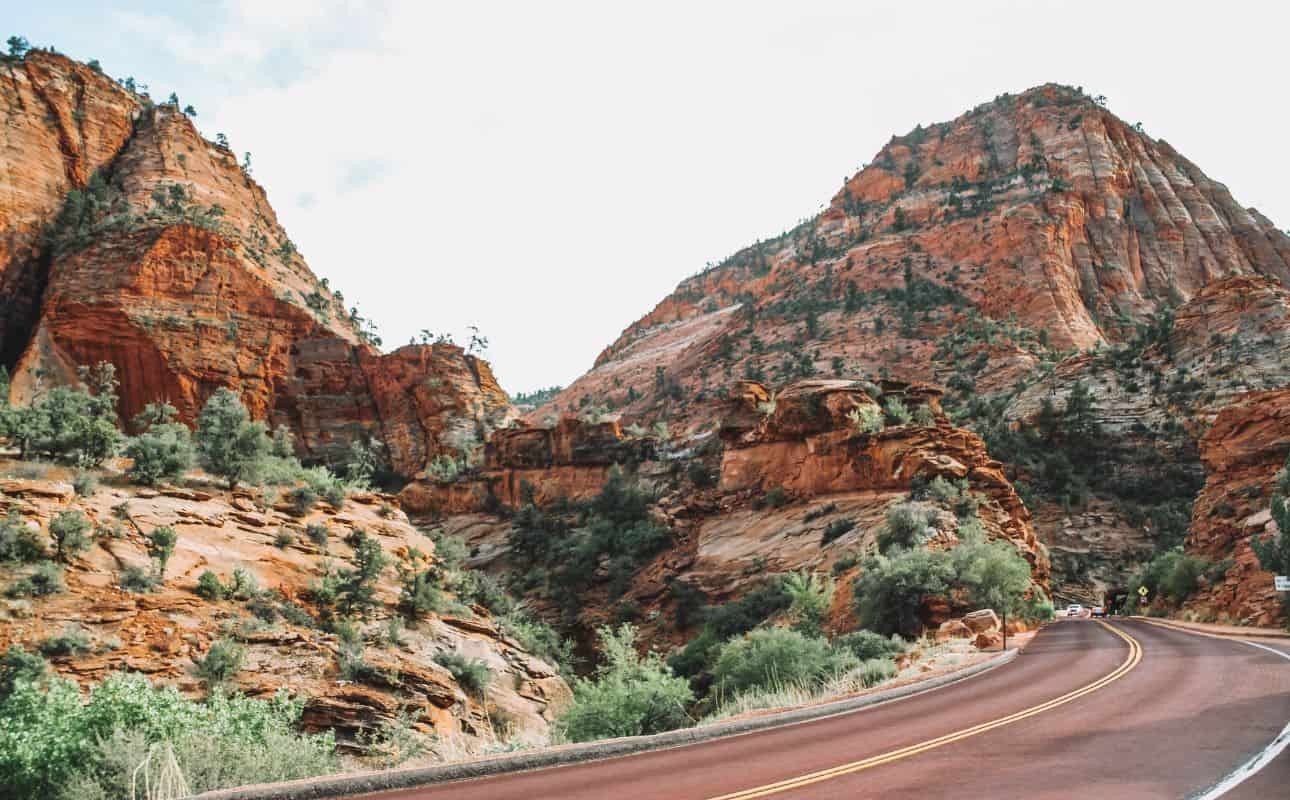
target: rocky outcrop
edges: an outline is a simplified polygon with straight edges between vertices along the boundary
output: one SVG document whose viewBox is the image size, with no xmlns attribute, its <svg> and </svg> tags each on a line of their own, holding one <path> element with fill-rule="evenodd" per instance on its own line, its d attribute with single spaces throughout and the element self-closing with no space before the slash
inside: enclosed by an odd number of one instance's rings
<svg viewBox="0 0 1290 800">
<path fill-rule="evenodd" d="M 35 319 L 49 268 L 39 245 L 43 228 L 59 211 L 69 190 L 83 189 L 93 174 L 111 162 L 133 133 L 133 121 L 142 107 L 139 100 L 100 72 L 39 49 L 31 52 L 23 60 L 0 63 L 0 106 L 6 113 L 0 133 L 0 209 L 0 363 L 12 364 L 21 352 Z"/>
<path fill-rule="evenodd" d="M 343 296 L 313 275 L 278 221 L 265 193 L 227 147 L 206 141 L 178 108 L 131 94 L 95 72 L 61 56 L 40 52 L 0 67 L 11 76 L 0 91 L 7 132 L 0 189 L 0 307 L 10 308 L 0 334 L 5 366 L 14 367 L 12 399 L 24 403 L 48 385 L 75 382 L 77 365 L 114 362 L 121 381 L 119 412 L 127 421 L 149 402 L 166 399 L 190 422 L 209 395 L 222 386 L 236 389 L 254 416 L 293 428 L 302 457 L 330 461 L 343 457 L 352 442 L 371 438 L 384 442 L 393 469 L 410 477 L 438 456 L 471 457 L 490 432 L 516 416 L 486 364 L 452 345 L 408 346 L 384 355 L 370 343 L 356 314 L 346 311 Z"/>
<path fill-rule="evenodd" d="M 651 436 L 626 436 L 616 421 L 590 422 L 574 417 L 565 417 L 549 428 L 519 426 L 494 432 L 486 445 L 482 467 L 462 476 L 422 473 L 398 495 L 402 506 L 410 512 L 459 514 L 484 511 L 503 506 L 514 510 L 524 503 L 526 487 L 535 502 L 545 504 L 557 498 L 581 500 L 599 493 L 614 466 L 637 466 L 653 457 L 658 442 Z"/>
<path fill-rule="evenodd" d="M 72 510 L 85 514 L 94 525 L 93 545 L 66 568 L 67 591 L 42 598 L 6 600 L 0 606 L 0 651 L 17 642 L 32 650 L 44 639 L 72 627 L 83 632 L 91 643 L 90 654 L 52 659 L 55 670 L 86 685 L 115 670 L 129 669 L 197 696 L 205 690 L 193 667 L 215 639 L 232 638 L 246 651 L 243 668 L 232 680 L 233 689 L 265 698 L 282 688 L 307 699 L 303 722 L 312 729 L 334 729 L 343 743 L 373 732 L 407 714 L 419 715 L 417 727 L 444 745 L 469 751 L 493 745 L 505 731 L 493 731 L 498 720 L 508 720 L 520 742 L 546 743 L 554 715 L 569 698 L 569 688 L 553 669 L 499 631 L 482 611 L 462 609 L 459 617 L 431 613 L 404 628 L 396 645 L 384 632 L 400 595 L 394 563 L 387 566 L 376 588 L 376 606 L 361 625 L 365 669 L 349 679 L 340 672 L 342 643 L 315 621 L 320 611 L 309 587 L 353 555 L 345 536 L 359 528 L 378 541 L 389 560 L 397 563 L 433 548 L 383 496 L 360 494 L 337 509 L 322 506 L 300 517 L 285 503 L 276 506 L 249 492 L 228 493 L 212 487 L 144 489 L 106 486 L 87 498 L 77 497 L 66 482 L 44 478 L 0 481 L 0 516 L 13 509 L 30 528 L 44 530 L 55 513 Z M 119 589 L 122 572 L 131 566 L 151 570 L 145 535 L 161 525 L 171 525 L 179 536 L 163 582 L 155 591 L 138 594 Z M 485 694 L 472 694 L 433 660 L 436 654 L 453 652 L 484 663 L 493 675 Z M 208 569 L 229 585 L 237 569 L 257 585 L 239 599 L 206 600 L 196 594 L 198 577 Z M 27 570 L 11 564 L 0 566 L 6 586 Z M 306 535 L 306 525 L 322 525 L 328 533 L 325 545 Z"/>
<path fill-rule="evenodd" d="M 1246 394 L 1225 408 L 1201 441 L 1201 455 L 1208 477 L 1195 505 L 1185 550 L 1217 563 L 1220 567 L 1213 580 L 1187 606 L 1213 617 L 1257 625 L 1273 625 L 1283 615 L 1279 596 L 1273 589 L 1273 575 L 1262 569 L 1249 544 L 1252 537 L 1276 533 L 1269 509 L 1276 477 L 1290 455 L 1290 388 Z"/>
</svg>

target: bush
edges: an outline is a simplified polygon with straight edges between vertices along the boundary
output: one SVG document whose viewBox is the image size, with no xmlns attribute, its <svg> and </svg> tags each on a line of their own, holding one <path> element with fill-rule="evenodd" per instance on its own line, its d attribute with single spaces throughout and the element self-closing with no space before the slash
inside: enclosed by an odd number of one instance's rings
<svg viewBox="0 0 1290 800">
<path fill-rule="evenodd" d="M 834 520 L 827 525 L 822 536 L 821 544 L 826 545 L 839 538 L 856 527 L 856 523 L 853 519 L 847 518 Z"/>
<path fill-rule="evenodd" d="M 212 474 L 225 479 L 232 490 L 240 483 L 253 481 L 261 469 L 262 463 L 269 454 L 271 443 L 263 423 L 253 421 L 236 393 L 226 388 L 221 388 L 210 397 L 198 417 L 196 435 L 196 447 L 202 466 Z"/>
<path fill-rule="evenodd" d="M 205 570 L 199 576 L 195 592 L 201 597 L 212 602 L 226 599 L 229 593 L 217 575 L 209 570 Z"/>
<path fill-rule="evenodd" d="M 1001 541 L 989 542 L 979 540 L 966 542 L 953 550 L 951 556 L 959 585 L 967 589 L 968 598 L 976 607 L 993 609 L 1002 614 L 1015 614 L 1021 606 L 1022 600 L 1032 581 L 1030 565 L 1010 543 Z"/>
<path fill-rule="evenodd" d="M 12 561 L 29 563 L 45 558 L 44 548 L 35 530 L 27 524 L 23 518 L 16 510 L 11 508 L 0 521 L 0 561 Z"/>
<path fill-rule="evenodd" d="M 899 426 L 907 425 L 912 421 L 913 417 L 911 413 L 902 401 L 898 398 L 893 397 L 887 400 L 884 406 L 885 417 L 893 424 Z"/>
<path fill-rule="evenodd" d="M 157 584 L 156 578 L 140 567 L 133 565 L 129 565 L 123 569 L 118 578 L 118 586 L 125 591 L 135 593 L 147 593 L 153 591 Z"/>
<path fill-rule="evenodd" d="M 70 626 L 61 634 L 47 638 L 40 643 L 39 650 L 45 657 L 78 656 L 90 652 L 90 643 L 84 631 L 75 626 Z"/>
<path fill-rule="evenodd" d="M 53 562 L 45 561 L 37 564 L 33 572 L 10 587 L 7 593 L 11 596 L 19 596 L 42 597 L 65 591 L 62 568 Z"/>
<path fill-rule="evenodd" d="M 125 453 L 133 461 L 127 473 L 132 482 L 144 485 L 153 485 L 162 480 L 176 481 L 195 463 L 195 452 L 190 432 L 186 426 L 174 421 L 177 411 L 167 403 L 147 405 L 134 421 L 135 426 L 145 429 L 143 433 L 127 441 Z"/>
<path fill-rule="evenodd" d="M 5 426 L 20 452 L 20 459 L 25 460 L 33 454 L 44 454 L 61 461 L 84 467 L 96 466 L 116 453 L 122 436 L 116 427 L 116 387 L 115 368 L 109 363 L 101 362 L 93 368 L 80 367 L 79 376 L 87 388 L 55 387 L 44 393 L 28 406 L 9 409 L 5 415 Z"/>
<path fill-rule="evenodd" d="M 275 546 L 280 549 L 286 549 L 296 542 L 296 536 L 289 531 L 284 529 L 280 529 L 275 536 L 274 541 Z"/>
<path fill-rule="evenodd" d="M 455 680 L 467 693 L 479 698 L 483 697 L 492 676 L 486 664 L 479 660 L 469 659 L 457 652 L 442 652 L 434 655 L 434 661 L 449 671 Z"/>
<path fill-rule="evenodd" d="M 1148 564 L 1137 581 L 1138 585 L 1146 586 L 1152 594 L 1161 596 L 1176 604 L 1184 601 L 1198 590 L 1200 576 L 1204 574 L 1210 565 L 1207 560 L 1186 555 L 1179 546 L 1156 557 Z"/>
<path fill-rule="evenodd" d="M 885 428 L 885 420 L 882 412 L 877 406 L 865 404 L 852 409 L 848 414 L 848 418 L 854 428 L 858 433 L 869 434 L 880 432 Z"/>
<path fill-rule="evenodd" d="M 305 530 L 306 536 L 311 542 L 325 552 L 328 548 L 329 540 L 328 529 L 324 524 L 316 523 L 311 523 L 307 525 Z"/>
<path fill-rule="evenodd" d="M 908 504 L 900 504 L 888 510 L 884 527 L 878 534 L 877 543 L 880 552 L 885 553 L 894 548 L 913 548 L 928 539 L 928 515 L 916 506 Z"/>
<path fill-rule="evenodd" d="M 56 513 L 49 523 L 49 531 L 55 546 L 55 559 L 67 564 L 71 557 L 90 548 L 90 539 L 85 535 L 91 528 L 89 520 L 79 511 L 67 511 Z"/>
<path fill-rule="evenodd" d="M 166 567 L 177 543 L 177 533 L 172 526 L 159 526 L 152 531 L 148 537 L 147 547 L 150 555 L 157 564 L 156 572 L 158 579 L 163 579 Z"/>
<path fill-rule="evenodd" d="M 755 630 L 722 646 L 713 669 L 714 681 L 723 691 L 736 693 L 753 689 L 769 688 L 778 685 L 819 683 L 829 677 L 859 665 L 858 660 L 848 652 L 833 649 L 824 639 L 807 636 L 795 630 L 774 627 Z"/>
<path fill-rule="evenodd" d="M 833 642 L 834 647 L 847 651 L 862 661 L 895 657 L 905 652 L 906 648 L 905 642 L 897 636 L 887 637 L 869 630 L 859 630 L 837 637 Z"/>
<path fill-rule="evenodd" d="M 333 734 L 303 735 L 294 732 L 304 705 L 281 692 L 269 700 L 257 700 L 214 692 L 204 703 L 187 700 L 173 687 L 153 688 L 142 675 L 117 673 L 92 688 L 86 701 L 73 681 L 54 678 L 46 690 L 22 680 L 0 706 L 0 775 L 5 775 L 8 796 L 20 800 L 56 797 L 64 787 L 75 787 L 85 797 L 131 797 L 131 779 L 143 780 L 135 771 L 155 744 L 170 743 L 191 793 L 261 782 L 286 780 L 336 771 Z M 150 771 L 150 778 L 156 786 L 156 772 Z"/>
<path fill-rule="evenodd" d="M 553 627 L 546 623 L 531 618 L 518 609 L 499 620 L 501 629 L 517 641 L 525 650 L 558 669 L 560 673 L 566 676 L 572 676 L 574 664 L 573 643 L 561 637 Z"/>
<path fill-rule="evenodd" d="M 557 734 L 566 741 L 579 742 L 605 738 L 651 734 L 688 726 L 693 722 L 685 710 L 694 700 L 693 692 L 685 679 L 676 676 L 657 654 L 638 655 L 635 649 L 636 628 L 625 624 L 616 629 L 602 627 L 597 631 L 604 660 L 591 678 L 577 678 L 573 686 L 573 701 L 557 721 Z"/>
<path fill-rule="evenodd" d="M 194 659 L 196 674 L 206 682 L 209 687 L 225 683 L 241 669 L 244 656 L 243 648 L 231 640 L 221 639 L 212 643 L 204 657 Z"/>
<path fill-rule="evenodd" d="M 855 605 L 862 626 L 885 635 L 897 633 L 910 639 L 919 633 L 922 622 L 920 614 L 924 598 L 947 595 L 954 577 L 954 568 L 947 553 L 919 549 L 897 551 L 890 555 L 878 555 L 866 559 L 862 573 L 855 583 Z"/>
<path fill-rule="evenodd" d="M 912 413 L 912 419 L 915 424 L 925 427 L 933 427 L 936 423 L 935 417 L 930 407 L 926 405 L 919 405 Z"/>
<path fill-rule="evenodd" d="M 46 661 L 38 655 L 29 653 L 21 646 L 12 643 L 0 658 L 0 706 L 8 699 L 19 682 L 40 682 L 49 670 Z"/>
<path fill-rule="evenodd" d="M 789 499 L 786 492 L 782 487 L 776 486 L 765 493 L 755 505 L 759 508 L 766 507 L 777 509 L 782 507 L 788 503 Z"/>
<path fill-rule="evenodd" d="M 92 473 L 84 471 L 79 471 L 73 477 L 72 484 L 74 492 L 77 496 L 84 497 L 90 497 L 94 495 L 98 487 L 98 477 Z"/>
</svg>

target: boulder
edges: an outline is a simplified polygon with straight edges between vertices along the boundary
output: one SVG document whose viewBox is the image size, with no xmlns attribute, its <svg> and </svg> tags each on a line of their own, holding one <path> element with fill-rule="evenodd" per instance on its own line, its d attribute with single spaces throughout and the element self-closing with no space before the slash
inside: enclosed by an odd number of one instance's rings
<svg viewBox="0 0 1290 800">
<path fill-rule="evenodd" d="M 961 620 L 957 619 L 953 619 L 945 622 L 940 625 L 935 634 L 935 641 L 942 642 L 952 639 L 971 639 L 976 633 L 971 629 Z"/>
<path fill-rule="evenodd" d="M 975 633 L 979 633 L 999 630 L 1001 626 L 1000 619 L 992 609 L 984 609 L 967 613 L 963 618 L 963 623 Z"/>
</svg>

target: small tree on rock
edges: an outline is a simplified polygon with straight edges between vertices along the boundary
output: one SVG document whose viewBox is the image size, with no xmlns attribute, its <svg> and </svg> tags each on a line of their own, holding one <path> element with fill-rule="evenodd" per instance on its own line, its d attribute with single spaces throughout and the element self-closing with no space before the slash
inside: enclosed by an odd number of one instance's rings
<svg viewBox="0 0 1290 800">
<path fill-rule="evenodd" d="M 239 483 L 253 481 L 259 473 L 263 460 L 270 453 L 271 443 L 264 423 L 251 420 L 249 414 L 236 393 L 226 388 L 220 388 L 207 402 L 198 418 L 196 434 L 197 450 L 202 467 L 227 481 L 230 489 L 235 488 Z"/>
<path fill-rule="evenodd" d="M 91 542 L 85 535 L 90 528 L 89 520 L 78 511 L 65 511 L 55 515 L 48 526 L 55 548 L 55 558 L 66 564 L 72 555 L 87 550 Z"/>
</svg>

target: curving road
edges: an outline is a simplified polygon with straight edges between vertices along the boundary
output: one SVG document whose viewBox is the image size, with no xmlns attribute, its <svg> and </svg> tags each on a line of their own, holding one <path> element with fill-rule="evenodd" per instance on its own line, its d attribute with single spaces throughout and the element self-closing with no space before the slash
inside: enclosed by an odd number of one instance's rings
<svg viewBox="0 0 1290 800">
<path fill-rule="evenodd" d="M 1139 621 L 1071 620 L 1045 627 L 1015 661 L 960 683 L 852 713 L 703 743 L 602 761 L 374 795 L 382 800 L 528 800 L 650 800 L 753 800 L 757 798 L 1173 798 L 1200 797 L 1273 741 L 1290 721 L 1290 659 L 1239 641 L 1200 636 Z M 1221 796 L 1234 799 L 1290 797 L 1290 752 L 1289 748 L 1263 769 Z"/>
</svg>

